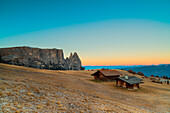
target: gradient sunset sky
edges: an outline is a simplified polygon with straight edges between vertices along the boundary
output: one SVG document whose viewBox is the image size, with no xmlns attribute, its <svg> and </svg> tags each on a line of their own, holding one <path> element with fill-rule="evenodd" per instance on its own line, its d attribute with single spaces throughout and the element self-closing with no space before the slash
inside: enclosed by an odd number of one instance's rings
<svg viewBox="0 0 170 113">
<path fill-rule="evenodd" d="M 70 52 L 77 52 L 81 59 L 83 65 L 140 65 L 163 64 L 170 64 L 170 0 L 0 0 L 0 48 L 19 46 L 27 46 L 43 48 L 56 48 L 64 50 L 65 56 L 69 56 Z"/>
</svg>

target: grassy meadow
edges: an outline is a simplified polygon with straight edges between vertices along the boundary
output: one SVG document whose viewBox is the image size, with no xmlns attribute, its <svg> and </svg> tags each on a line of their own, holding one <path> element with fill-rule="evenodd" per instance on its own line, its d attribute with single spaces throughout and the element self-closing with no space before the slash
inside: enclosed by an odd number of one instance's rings
<svg viewBox="0 0 170 113">
<path fill-rule="evenodd" d="M 105 112 L 116 113 L 150 113 L 148 112 L 166 113 L 170 112 L 170 85 L 164 84 L 166 83 L 160 84 L 151 82 L 150 78 L 144 78 L 144 83 L 140 84 L 140 89 L 135 91 L 128 90 L 123 88 L 117 87 L 115 82 L 108 82 L 94 81 L 91 75 L 94 71 L 69 71 L 49 70 L 37 69 L 17 66 L 5 64 L 0 63 L 0 112 L 5 113 L 37 113 L 46 112 L 69 113 L 73 112 L 80 113 L 107 113 Z M 123 75 L 127 74 L 130 76 L 134 75 L 123 70 L 119 70 Z M 142 78 L 138 75 L 135 75 L 136 76 Z"/>
</svg>

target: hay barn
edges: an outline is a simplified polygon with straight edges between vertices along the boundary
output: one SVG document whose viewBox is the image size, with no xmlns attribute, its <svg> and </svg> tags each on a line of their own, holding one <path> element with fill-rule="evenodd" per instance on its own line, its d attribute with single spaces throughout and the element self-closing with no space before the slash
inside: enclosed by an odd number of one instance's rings
<svg viewBox="0 0 170 113">
<path fill-rule="evenodd" d="M 94 76 L 95 81 L 96 80 L 108 81 L 117 80 L 115 79 L 121 76 L 119 75 L 123 75 L 121 73 L 115 70 L 98 70 L 98 71 L 92 74 L 91 76 Z"/>
<path fill-rule="evenodd" d="M 135 89 L 133 90 L 139 89 L 139 84 L 144 82 L 141 81 L 143 80 L 135 76 L 127 76 L 127 75 L 123 77 L 118 77 L 116 80 L 116 86 L 121 87 L 123 87 L 129 89 Z"/>
</svg>

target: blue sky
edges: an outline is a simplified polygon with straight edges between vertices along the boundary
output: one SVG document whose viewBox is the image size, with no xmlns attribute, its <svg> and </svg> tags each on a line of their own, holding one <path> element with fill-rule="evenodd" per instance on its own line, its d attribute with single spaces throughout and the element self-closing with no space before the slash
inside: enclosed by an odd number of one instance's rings
<svg viewBox="0 0 170 113">
<path fill-rule="evenodd" d="M 154 60 L 148 64 L 166 63 L 170 63 L 169 55 L 168 51 L 170 47 L 168 44 L 170 41 L 170 0 L 0 0 L 0 47 L 24 46 L 22 45 L 44 48 L 62 48 L 66 53 L 66 57 L 72 51 L 77 51 L 80 55 L 85 65 L 89 65 L 134 64 L 141 64 L 144 60 L 146 65 L 150 58 Z M 100 53 L 101 50 L 105 56 Z M 136 56 L 132 56 L 133 52 Z M 115 51 L 112 53 L 109 51 Z M 122 57 L 126 55 L 126 57 Z"/>
<path fill-rule="evenodd" d="M 140 19 L 149 19 L 163 22 L 170 23 L 170 0 L 0 0 L 0 12 L 1 16 L 0 21 L 0 37 L 5 37 L 22 33 L 31 32 L 46 29 L 72 25 L 86 23 L 96 21 L 115 19 L 131 18 Z"/>
</svg>

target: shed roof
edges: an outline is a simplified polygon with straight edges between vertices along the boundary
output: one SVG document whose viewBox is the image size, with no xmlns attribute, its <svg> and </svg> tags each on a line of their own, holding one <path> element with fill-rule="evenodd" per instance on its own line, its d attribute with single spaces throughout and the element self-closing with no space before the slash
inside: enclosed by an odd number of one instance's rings
<svg viewBox="0 0 170 113">
<path fill-rule="evenodd" d="M 91 75 L 93 76 L 98 73 L 100 72 L 105 76 L 112 76 L 121 75 L 121 73 L 115 70 L 99 70 L 93 74 Z"/>
<path fill-rule="evenodd" d="M 116 78 L 124 81 L 130 84 L 134 84 L 143 83 L 142 81 L 143 80 L 135 76 L 128 76 L 128 79 L 125 79 L 125 75 L 124 77 L 120 77 Z"/>
</svg>

